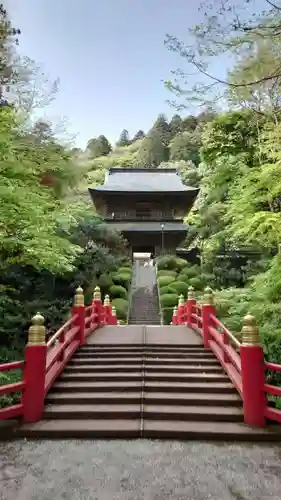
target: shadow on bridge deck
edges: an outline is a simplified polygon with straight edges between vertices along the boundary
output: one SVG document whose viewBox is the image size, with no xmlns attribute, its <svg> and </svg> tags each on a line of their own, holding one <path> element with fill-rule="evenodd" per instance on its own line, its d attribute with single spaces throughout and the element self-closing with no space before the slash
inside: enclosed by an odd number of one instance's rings
<svg viewBox="0 0 281 500">
<path fill-rule="evenodd" d="M 130 325 L 126 326 L 106 326 L 97 330 L 91 335 L 89 337 L 86 342 L 88 345 L 103 344 L 144 344 L 187 345 L 202 346 L 202 340 L 200 336 L 188 327 L 179 325 L 175 326 L 170 325 L 164 326 L 134 325 Z"/>
</svg>

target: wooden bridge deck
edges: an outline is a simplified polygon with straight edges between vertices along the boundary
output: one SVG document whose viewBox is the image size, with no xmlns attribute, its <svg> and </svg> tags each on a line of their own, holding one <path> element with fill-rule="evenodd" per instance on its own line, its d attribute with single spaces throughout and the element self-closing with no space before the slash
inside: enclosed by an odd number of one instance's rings
<svg viewBox="0 0 281 500">
<path fill-rule="evenodd" d="M 90 345 L 101 344 L 142 344 L 177 345 L 202 346 L 202 337 L 186 326 L 174 326 L 170 325 L 165 326 L 155 325 L 151 326 L 147 325 L 129 325 L 127 326 L 106 326 L 98 330 L 88 337 L 86 344 Z"/>
</svg>

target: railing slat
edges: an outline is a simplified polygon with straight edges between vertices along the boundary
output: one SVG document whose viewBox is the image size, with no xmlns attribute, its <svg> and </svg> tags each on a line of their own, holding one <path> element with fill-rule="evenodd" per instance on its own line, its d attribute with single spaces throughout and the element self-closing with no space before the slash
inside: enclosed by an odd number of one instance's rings
<svg viewBox="0 0 281 500">
<path fill-rule="evenodd" d="M 25 362 L 23 360 L 21 361 L 17 361 L 0 364 L 0 372 L 8 371 L 16 369 L 23 369 L 24 367 Z"/>
<path fill-rule="evenodd" d="M 52 366 L 52 367 L 46 375 L 45 388 L 45 395 L 46 395 L 59 375 L 60 375 L 69 359 L 71 358 L 72 354 L 76 351 L 79 346 L 79 341 L 77 340 L 73 342 L 66 348 L 65 352 L 65 356 L 63 361 L 59 362 Z"/>
<path fill-rule="evenodd" d="M 12 384 L 8 384 L 0 386 L 0 396 L 14 392 L 22 391 L 25 387 L 25 383 L 24 381 L 20 381 Z"/>
<path fill-rule="evenodd" d="M 281 410 L 275 409 L 276 408 L 267 407 L 265 411 L 265 417 L 268 419 L 276 421 L 280 423 L 281 423 Z"/>
<path fill-rule="evenodd" d="M 274 371 L 279 372 L 281 372 L 281 365 L 273 363 L 267 362 L 265 364 L 265 369 Z"/>
<path fill-rule="evenodd" d="M 243 399 L 242 382 L 241 376 L 239 372 L 236 370 L 234 366 L 229 363 L 225 363 L 223 355 L 223 351 L 221 347 L 213 340 L 211 340 L 209 344 L 214 353 L 222 365 L 230 379 L 233 383 L 238 391 L 242 399 Z"/>
<path fill-rule="evenodd" d="M 21 416 L 23 413 L 23 404 L 17 404 L 19 405 L 15 405 L 5 408 L 1 408 L 0 411 L 0 421 L 2 420 L 6 420 L 10 418 L 15 418 Z"/>
<path fill-rule="evenodd" d="M 264 390 L 265 392 L 276 396 L 280 396 L 281 398 L 281 387 L 276 386 L 268 384 L 265 384 L 264 386 Z"/>
<path fill-rule="evenodd" d="M 79 326 L 75 326 L 69 330 L 66 334 L 65 339 L 63 343 L 58 343 L 52 350 L 47 353 L 46 370 L 47 374 L 50 369 L 58 359 L 60 357 L 61 353 L 65 351 L 66 347 L 71 343 L 78 332 L 79 330 Z"/>
<path fill-rule="evenodd" d="M 72 325 L 72 323 L 77 317 L 77 315 L 76 315 L 72 317 L 61 327 L 60 327 L 58 331 L 51 337 L 47 343 L 47 348 L 51 347 L 60 337 L 63 332 Z"/>
</svg>

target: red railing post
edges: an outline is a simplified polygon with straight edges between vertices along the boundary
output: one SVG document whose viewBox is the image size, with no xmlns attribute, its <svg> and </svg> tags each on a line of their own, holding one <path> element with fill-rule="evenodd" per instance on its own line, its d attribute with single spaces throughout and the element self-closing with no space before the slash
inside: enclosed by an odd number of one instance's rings
<svg viewBox="0 0 281 500">
<path fill-rule="evenodd" d="M 205 290 L 204 297 L 204 303 L 202 307 L 202 329 L 204 345 L 205 348 L 209 348 L 209 341 L 211 337 L 209 328 L 212 324 L 212 321 L 211 316 L 216 316 L 216 312 L 215 310 L 213 293 L 211 289 L 212 288 L 207 287 Z"/>
<path fill-rule="evenodd" d="M 265 379 L 264 356 L 263 349 L 260 344 L 259 335 L 254 316 L 249 314 L 244 317 L 242 332 L 242 345 L 240 346 L 241 366 L 242 388 L 244 416 L 244 422 L 249 425 L 262 427 L 265 426 L 265 410 L 267 405 L 265 391 L 264 392 Z"/>
<path fill-rule="evenodd" d="M 184 324 L 185 322 L 185 307 L 184 296 L 181 294 L 179 297 L 177 312 L 177 324 Z"/>
<path fill-rule="evenodd" d="M 80 346 L 83 346 L 85 342 L 85 314 L 84 295 L 82 287 L 78 287 L 75 294 L 74 299 L 74 304 L 72 308 L 73 326 L 77 326 L 79 329 L 77 336 L 77 338 L 79 341 Z"/>
<path fill-rule="evenodd" d="M 45 387 L 46 365 L 47 346 L 46 343 L 46 330 L 44 324 L 44 317 L 38 312 L 32 319 L 32 325 L 29 329 L 28 340 L 25 350 L 25 364 L 23 376 L 25 387 L 22 398 L 23 408 L 23 418 L 25 422 L 35 422 L 40 420 L 44 409 Z"/>
<path fill-rule="evenodd" d="M 99 326 L 101 323 L 102 311 L 103 305 L 102 305 L 100 288 L 97 286 L 96 285 L 94 292 L 92 305 L 93 307 L 93 312 L 95 313 L 96 317 L 97 325 Z"/>
<path fill-rule="evenodd" d="M 177 315 L 178 314 L 177 311 L 177 306 L 175 306 L 173 310 L 173 314 L 171 323 L 172 325 L 176 325 L 178 324 Z"/>
<path fill-rule="evenodd" d="M 113 325 L 117 325 L 118 323 L 116 311 L 116 307 L 114 306 L 112 306 L 111 311 L 111 322 L 112 320 L 111 324 Z"/>
<path fill-rule="evenodd" d="M 192 286 L 191 285 L 188 289 L 188 298 L 186 304 L 186 322 L 187 326 L 192 327 L 193 322 L 192 315 L 195 310 L 196 302 L 196 300 L 194 296 L 194 290 Z"/>
<path fill-rule="evenodd" d="M 111 311 L 110 298 L 108 294 L 105 296 L 103 307 L 104 319 L 104 324 L 106 325 L 110 325 L 111 313 Z"/>
</svg>

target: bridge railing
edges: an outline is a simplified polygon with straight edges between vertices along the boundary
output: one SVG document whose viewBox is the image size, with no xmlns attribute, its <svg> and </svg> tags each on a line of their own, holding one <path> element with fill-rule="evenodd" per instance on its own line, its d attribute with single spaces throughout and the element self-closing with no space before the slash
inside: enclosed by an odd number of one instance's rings
<svg viewBox="0 0 281 500">
<path fill-rule="evenodd" d="M 0 364 L 0 372 L 6 372 L 12 370 L 22 370 L 22 376 L 20 381 L 0 386 L 0 397 L 13 393 L 20 393 L 20 402 L 0 409 L 0 420 L 22 417 L 25 422 L 34 422 L 40 420 L 44 409 L 44 398 L 76 350 L 85 343 L 87 336 L 98 328 L 108 324 L 117 325 L 116 309 L 110 305 L 109 295 L 105 297 L 104 304 L 101 300 L 100 289 L 96 287 L 92 303 L 85 308 L 83 290 L 79 287 L 76 291 L 71 317 L 54 334 L 46 343 L 46 329 L 44 325 L 44 317 L 38 312 L 32 319 L 32 324 L 29 329 L 28 340 L 25 350 L 24 360 L 4 364 Z"/>
<path fill-rule="evenodd" d="M 206 288 L 202 305 L 195 299 L 194 290 L 190 286 L 187 301 L 180 295 L 178 306 L 174 308 L 172 324 L 177 325 L 182 324 L 194 329 L 202 336 L 204 347 L 212 350 L 242 398 L 245 423 L 254 426 L 265 426 L 266 420 L 270 420 L 281 423 L 281 410 L 269 406 L 267 394 L 281 397 L 281 387 L 266 383 L 266 374 L 268 370 L 281 373 L 281 365 L 265 362 L 263 349 L 260 344 L 259 333 L 254 317 L 249 314 L 244 317 L 242 332 L 242 343 L 237 339 L 216 316 L 213 293 L 210 288 Z"/>
</svg>

